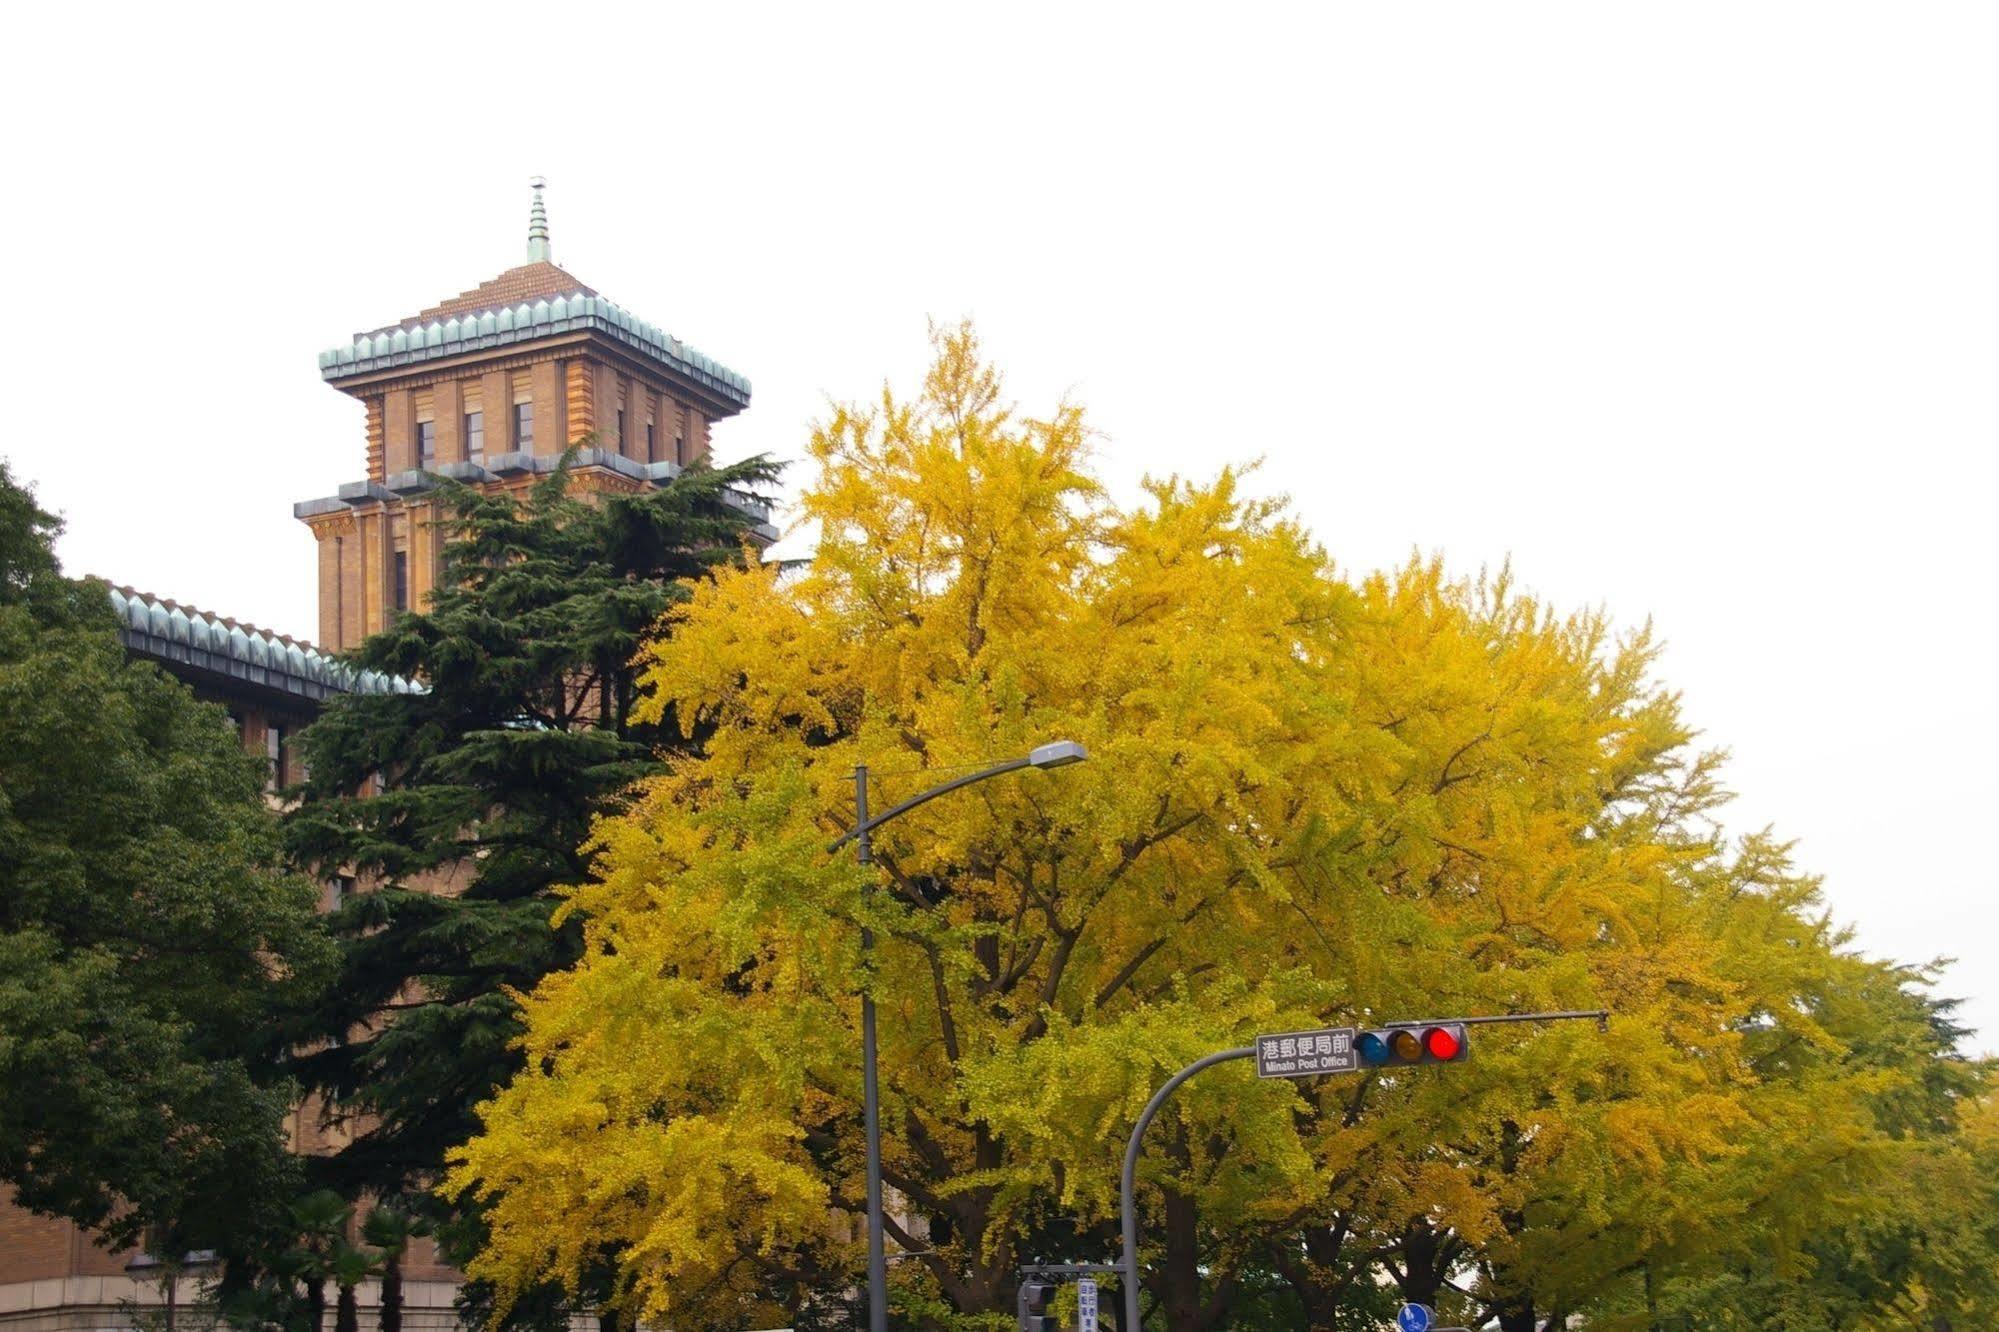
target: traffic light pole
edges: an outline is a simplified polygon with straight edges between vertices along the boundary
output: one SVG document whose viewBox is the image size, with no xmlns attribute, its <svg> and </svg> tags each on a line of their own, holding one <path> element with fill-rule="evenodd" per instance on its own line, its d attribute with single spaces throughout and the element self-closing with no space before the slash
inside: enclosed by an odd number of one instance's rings
<svg viewBox="0 0 1999 1332">
<path fill-rule="evenodd" d="M 1121 1186 L 1122 1251 L 1120 1280 L 1124 1310 L 1118 1332 L 1137 1332 L 1141 1329 L 1137 1225 L 1135 1198 L 1136 1172 L 1143 1136 L 1150 1123 L 1173 1092 L 1186 1081 L 1203 1070 L 1224 1062 L 1253 1058 L 1255 1046 L 1245 1046 L 1211 1054 L 1182 1069 L 1157 1090 L 1143 1110 L 1130 1136 L 1123 1162 Z"/>
<path fill-rule="evenodd" d="M 1029 1332 L 1036 1325 L 1031 1321 L 1042 1311 L 1034 1307 L 1037 1297 L 1036 1287 L 1045 1282 L 1041 1292 L 1052 1295 L 1054 1285 L 1079 1277 L 1109 1276 L 1124 1281 L 1122 1266 L 1101 1264 L 1027 1263 L 1018 1268 L 1022 1278 L 1017 1295 L 1017 1321 L 1021 1332 Z"/>
<path fill-rule="evenodd" d="M 1118 1332 L 1141 1332 L 1138 1260 L 1138 1239 L 1135 1194 L 1137 1164 L 1145 1130 L 1174 1091 L 1196 1074 L 1217 1064 L 1256 1057 L 1256 1046 L 1244 1046 L 1211 1054 L 1183 1068 L 1158 1089 L 1144 1108 L 1131 1133 L 1124 1158 L 1121 1183 L 1122 1256 L 1119 1267 L 1124 1313 Z M 1589 1019 L 1597 1022 L 1600 1030 L 1608 1030 L 1609 1010 L 1567 1010 L 1559 1011 L 1382 1024 L 1384 1029 L 1433 1027 L 1450 1025 L 1463 1026 Z"/>
</svg>

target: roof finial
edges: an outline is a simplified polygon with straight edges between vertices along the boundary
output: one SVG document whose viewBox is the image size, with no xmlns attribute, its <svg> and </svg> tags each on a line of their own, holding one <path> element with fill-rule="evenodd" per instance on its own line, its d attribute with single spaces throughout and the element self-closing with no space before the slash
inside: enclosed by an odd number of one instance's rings
<svg viewBox="0 0 1999 1332">
<path fill-rule="evenodd" d="M 544 178 L 536 175 L 529 182 L 534 191 L 526 256 L 528 262 L 552 262 L 547 218 L 542 196 L 546 183 Z"/>
</svg>

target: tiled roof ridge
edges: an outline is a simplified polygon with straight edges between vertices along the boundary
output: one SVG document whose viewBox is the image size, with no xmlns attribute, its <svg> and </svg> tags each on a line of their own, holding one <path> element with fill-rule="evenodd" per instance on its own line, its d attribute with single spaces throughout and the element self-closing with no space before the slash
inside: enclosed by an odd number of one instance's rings
<svg viewBox="0 0 1999 1332">
<path fill-rule="evenodd" d="M 551 261 L 539 260 L 518 265 L 419 312 L 415 317 L 382 327 L 390 328 L 515 304 L 541 297 L 579 292 L 596 295 L 601 293 Z"/>
<path fill-rule="evenodd" d="M 177 611 L 186 616 L 202 618 L 209 623 L 298 649 L 331 659 L 335 654 L 306 639 L 298 638 L 175 600 L 123 584 L 110 584 L 111 588 L 129 601 L 137 600 L 155 604 L 170 612 Z"/>
</svg>

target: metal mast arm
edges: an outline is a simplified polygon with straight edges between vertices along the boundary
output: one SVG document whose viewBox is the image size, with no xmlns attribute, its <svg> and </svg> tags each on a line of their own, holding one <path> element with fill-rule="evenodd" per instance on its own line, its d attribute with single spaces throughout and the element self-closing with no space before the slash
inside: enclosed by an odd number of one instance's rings
<svg viewBox="0 0 1999 1332">
<path fill-rule="evenodd" d="M 847 843 L 883 824 L 927 802 L 972 784 L 1030 766 L 1030 760 L 1020 757 L 974 773 L 965 775 L 930 789 L 893 806 L 871 818 L 863 817 L 854 828 L 843 834 L 828 846 L 829 853 L 838 850 Z"/>
<path fill-rule="evenodd" d="M 1219 1063 L 1253 1057 L 1256 1051 L 1252 1045 L 1211 1054 L 1182 1069 L 1155 1092 L 1138 1119 L 1130 1136 L 1124 1158 L 1121 1185 L 1122 1219 L 1122 1276 L 1124 1315 L 1119 1332 L 1140 1332 L 1140 1305 L 1136 1204 L 1135 1199 L 1136 1170 L 1145 1131 L 1165 1102 L 1178 1087 L 1196 1074 Z"/>
</svg>

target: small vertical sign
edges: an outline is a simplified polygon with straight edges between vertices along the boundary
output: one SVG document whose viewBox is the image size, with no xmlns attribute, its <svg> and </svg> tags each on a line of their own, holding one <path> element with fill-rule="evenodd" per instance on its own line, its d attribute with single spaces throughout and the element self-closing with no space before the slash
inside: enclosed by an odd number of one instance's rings
<svg viewBox="0 0 1999 1332">
<path fill-rule="evenodd" d="M 1078 1332 L 1098 1332 L 1098 1293 L 1096 1284 L 1092 1278 L 1084 1277 L 1078 1281 Z"/>
</svg>

